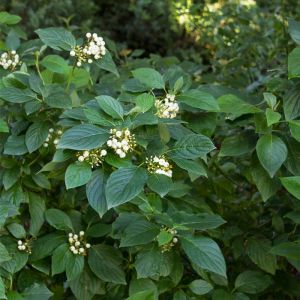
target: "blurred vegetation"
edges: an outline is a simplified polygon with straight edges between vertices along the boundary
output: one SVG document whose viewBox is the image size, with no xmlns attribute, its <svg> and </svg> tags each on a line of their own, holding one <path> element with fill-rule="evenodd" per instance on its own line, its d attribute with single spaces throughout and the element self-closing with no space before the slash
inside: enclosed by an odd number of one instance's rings
<svg viewBox="0 0 300 300">
<path fill-rule="evenodd" d="M 82 32 L 95 31 L 118 43 L 118 50 L 125 55 L 130 53 L 130 49 L 143 49 L 146 56 L 152 53 L 159 53 L 163 55 L 174 55 L 182 59 L 198 63 L 195 73 L 200 81 L 204 83 L 221 83 L 235 87 L 245 87 L 251 92 L 266 82 L 272 74 L 273 69 L 278 75 L 278 68 L 288 51 L 288 38 L 286 34 L 284 18 L 297 16 L 300 11 L 300 2 L 296 0 L 275 0 L 271 1 L 237 0 L 214 1 L 210 0 L 118 0 L 54 0 L 50 1 L 42 0 L 31 1 L 27 0 L 2 0 L 0 8 L 22 16 L 28 37 L 34 36 L 34 29 L 52 26 L 66 26 L 73 30 Z"/>
</svg>

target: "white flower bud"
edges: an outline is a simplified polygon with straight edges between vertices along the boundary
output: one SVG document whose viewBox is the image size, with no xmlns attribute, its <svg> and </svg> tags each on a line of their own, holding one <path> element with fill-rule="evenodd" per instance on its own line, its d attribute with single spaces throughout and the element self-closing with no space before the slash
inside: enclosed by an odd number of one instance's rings
<svg viewBox="0 0 300 300">
<path fill-rule="evenodd" d="M 79 234 L 80 236 L 84 236 L 85 232 L 84 234 L 84 231 L 80 231 Z"/>
<path fill-rule="evenodd" d="M 18 245 L 22 245 L 23 243 L 20 239 L 18 242 Z"/>
<path fill-rule="evenodd" d="M 85 246 L 86 248 L 90 248 L 91 246 L 88 242 Z"/>
<path fill-rule="evenodd" d="M 92 36 L 90 32 L 88 32 L 87 34 L 86 32 L 86 37 L 89 38 Z"/>
<path fill-rule="evenodd" d="M 71 246 L 70 249 L 73 253 L 75 249 L 75 247 L 73 246 Z"/>
<path fill-rule="evenodd" d="M 62 135 L 63 131 L 62 133 L 62 130 L 58 130 L 57 133 L 58 135 Z"/>
<path fill-rule="evenodd" d="M 100 155 L 102 156 L 106 156 L 107 154 L 107 152 L 104 148 L 102 151 L 101 149 Z"/>
<path fill-rule="evenodd" d="M 112 145 L 112 141 L 110 140 L 107 141 L 107 146 L 111 147 Z"/>
<path fill-rule="evenodd" d="M 75 246 L 78 246 L 76 247 L 80 246 L 80 242 L 78 241 L 76 241 L 75 244 Z"/>
<path fill-rule="evenodd" d="M 116 134 L 117 137 L 121 137 L 122 136 L 122 132 L 121 131 L 117 131 Z"/>
<path fill-rule="evenodd" d="M 130 135 L 130 132 L 127 128 L 125 131 L 125 135 L 128 136 Z"/>
<path fill-rule="evenodd" d="M 69 233 L 69 237 L 73 237 L 73 233 Z"/>
<path fill-rule="evenodd" d="M 69 238 L 69 243 L 73 243 L 74 242 L 73 238 Z"/>
<path fill-rule="evenodd" d="M 56 139 L 52 142 L 56 145 L 59 143 L 59 139 Z"/>
<path fill-rule="evenodd" d="M 174 244 L 175 243 L 179 242 L 178 241 L 178 240 L 175 236 L 173 239 Z"/>
<path fill-rule="evenodd" d="M 90 64 L 94 61 L 92 59 L 88 59 L 88 63 Z"/>
<path fill-rule="evenodd" d="M 78 254 L 78 250 L 76 248 L 73 252 L 74 254 Z"/>
<path fill-rule="evenodd" d="M 84 161 L 84 157 L 83 156 L 79 156 L 78 159 L 79 162 L 83 162 Z"/>
<path fill-rule="evenodd" d="M 44 143 L 43 145 L 46 149 L 48 147 L 48 143 Z"/>
<path fill-rule="evenodd" d="M 75 234 L 73 237 L 76 241 L 78 239 L 78 235 Z"/>
<path fill-rule="evenodd" d="M 119 154 L 120 159 L 121 158 L 125 158 L 126 154 L 123 152 Z"/>
<path fill-rule="evenodd" d="M 76 54 L 74 50 L 70 51 L 70 56 L 74 57 Z"/>
<path fill-rule="evenodd" d="M 78 61 L 76 65 L 78 66 L 76 67 L 80 67 L 81 66 L 81 62 Z"/>
<path fill-rule="evenodd" d="M 80 248 L 79 251 L 80 253 L 84 253 L 85 249 L 84 248 Z"/>
<path fill-rule="evenodd" d="M 116 154 L 120 155 L 120 154 L 124 152 L 120 149 L 117 149 L 116 152 Z"/>
<path fill-rule="evenodd" d="M 89 156 L 89 151 L 84 151 L 83 153 L 83 157 L 86 158 Z"/>
</svg>

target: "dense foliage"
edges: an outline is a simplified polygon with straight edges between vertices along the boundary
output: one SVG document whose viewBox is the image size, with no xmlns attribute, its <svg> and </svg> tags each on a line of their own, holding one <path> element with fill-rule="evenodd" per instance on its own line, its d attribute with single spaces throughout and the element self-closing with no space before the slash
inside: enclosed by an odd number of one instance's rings
<svg viewBox="0 0 300 300">
<path fill-rule="evenodd" d="M 256 7 L 248 9 L 233 3 L 212 19 L 208 9 L 212 5 L 194 6 L 202 12 L 202 18 L 197 19 L 195 13 L 191 23 L 185 23 L 187 33 L 191 24 L 204 24 L 210 29 L 219 18 L 220 25 L 212 35 L 210 30 L 203 31 L 202 43 L 208 46 L 197 56 L 196 51 L 173 49 L 177 56 L 144 55 L 141 50 L 128 51 L 104 36 L 104 41 L 98 34 L 82 32 L 67 22 L 67 28 L 45 27 L 26 34 L 17 15 L 0 12 L 1 44 L 0 71 L 0 299 L 124 299 L 133 300 L 168 299 L 178 300 L 193 299 L 233 300 L 260 299 L 298 299 L 300 295 L 299 275 L 300 265 L 299 223 L 300 219 L 300 107 L 299 103 L 300 47 L 300 22 L 280 17 L 267 19 L 264 12 Z M 239 7 L 243 10 L 231 17 L 239 20 L 237 33 L 242 32 L 244 37 L 232 36 L 233 20 L 223 25 L 222 14 L 228 15 Z M 275 29 L 259 40 L 264 27 Z M 93 10 L 92 4 L 83 8 L 83 16 Z M 221 48 L 221 40 L 230 36 Z M 257 43 L 251 44 L 250 35 Z M 28 22 L 27 32 L 33 24 Z"/>
</svg>

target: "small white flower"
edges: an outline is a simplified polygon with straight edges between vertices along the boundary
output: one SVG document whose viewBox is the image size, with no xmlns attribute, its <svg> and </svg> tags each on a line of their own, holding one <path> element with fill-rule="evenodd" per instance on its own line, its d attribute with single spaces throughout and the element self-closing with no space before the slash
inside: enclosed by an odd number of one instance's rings
<svg viewBox="0 0 300 300">
<path fill-rule="evenodd" d="M 125 158 L 126 154 L 123 152 L 119 154 L 120 159 L 121 158 Z"/>
<path fill-rule="evenodd" d="M 70 56 L 74 57 L 76 54 L 74 50 L 70 51 Z"/>
<path fill-rule="evenodd" d="M 87 150 L 83 152 L 83 157 L 86 158 L 89 156 L 89 150 L 88 152 Z"/>
<path fill-rule="evenodd" d="M 78 235 L 76 234 L 75 233 L 73 237 L 76 241 L 78 239 Z"/>
<path fill-rule="evenodd" d="M 179 242 L 178 241 L 178 240 L 175 236 L 173 239 L 174 244 L 175 243 Z"/>
<path fill-rule="evenodd" d="M 59 139 L 56 139 L 52 142 L 56 145 L 59 143 Z"/>
<path fill-rule="evenodd" d="M 84 161 L 84 157 L 83 156 L 79 156 L 78 159 L 79 162 L 83 162 Z"/>
<path fill-rule="evenodd" d="M 122 132 L 120 131 L 118 131 L 115 133 L 117 137 L 121 137 L 122 136 Z"/>
<path fill-rule="evenodd" d="M 92 246 L 88 243 L 84 246 L 86 246 L 86 248 L 90 248 Z"/>
<path fill-rule="evenodd" d="M 75 244 L 75 246 L 78 246 L 76 247 L 80 246 L 80 242 L 78 241 L 76 241 Z"/>
<path fill-rule="evenodd" d="M 92 59 L 88 59 L 88 63 L 90 64 L 94 61 Z"/>
<path fill-rule="evenodd" d="M 80 231 L 79 234 L 80 236 L 84 236 L 85 232 L 84 231 Z"/>
<path fill-rule="evenodd" d="M 73 233 L 69 233 L 69 237 L 73 237 Z"/>
<path fill-rule="evenodd" d="M 112 141 L 110 140 L 107 141 L 107 146 L 111 147 L 112 145 Z"/>
<path fill-rule="evenodd" d="M 57 133 L 58 135 L 62 135 L 63 131 L 62 133 L 62 130 L 58 130 Z"/>
<path fill-rule="evenodd" d="M 92 36 L 90 32 L 88 32 L 87 34 L 86 32 L 86 37 L 89 38 Z"/>
<path fill-rule="evenodd" d="M 70 249 L 72 252 L 76 249 L 75 246 L 71 246 Z"/>
<path fill-rule="evenodd" d="M 130 135 L 130 132 L 127 128 L 125 131 L 125 135 L 128 136 Z"/>
<path fill-rule="evenodd" d="M 85 249 L 83 248 L 79 248 L 79 253 L 84 253 Z"/>
<path fill-rule="evenodd" d="M 107 155 L 107 151 L 104 149 L 102 150 L 101 151 L 101 156 L 106 156 Z"/>
<path fill-rule="evenodd" d="M 48 143 L 44 143 L 43 145 L 46 149 L 48 147 Z"/>
<path fill-rule="evenodd" d="M 79 60 L 76 65 L 78 66 L 76 67 L 80 67 L 81 66 L 81 62 Z"/>
<path fill-rule="evenodd" d="M 73 238 L 69 238 L 69 243 L 73 243 L 74 242 Z"/>
<path fill-rule="evenodd" d="M 74 254 L 78 254 L 78 250 L 76 248 L 73 252 Z"/>
<path fill-rule="evenodd" d="M 18 242 L 18 245 L 22 245 L 23 243 L 20 239 Z"/>
</svg>

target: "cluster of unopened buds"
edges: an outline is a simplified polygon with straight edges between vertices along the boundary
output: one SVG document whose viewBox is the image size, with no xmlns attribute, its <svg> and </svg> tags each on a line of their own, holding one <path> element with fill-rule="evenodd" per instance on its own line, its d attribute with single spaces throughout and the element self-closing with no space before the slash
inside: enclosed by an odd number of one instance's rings
<svg viewBox="0 0 300 300">
<path fill-rule="evenodd" d="M 103 156 L 104 158 L 107 154 L 107 151 L 104 149 L 96 149 L 88 151 L 86 150 L 81 153 L 79 152 L 77 153 L 78 161 L 81 162 L 86 162 L 90 164 L 92 168 L 97 167 L 101 165 L 103 161 Z"/>
<path fill-rule="evenodd" d="M 18 249 L 19 251 L 23 251 L 27 253 L 31 254 L 31 248 L 28 242 L 29 241 L 26 241 L 18 240 Z"/>
<path fill-rule="evenodd" d="M 165 98 L 161 100 L 157 99 L 155 102 L 155 106 L 157 110 L 157 113 L 158 117 L 163 118 L 167 118 L 172 119 L 170 118 L 175 118 L 179 110 L 179 106 L 175 99 L 175 95 L 170 94 L 166 94 L 166 96 Z"/>
<path fill-rule="evenodd" d="M 63 133 L 62 130 L 59 129 L 55 130 L 52 128 L 50 128 L 48 132 L 48 135 L 45 142 L 44 142 L 43 146 L 47 148 L 48 147 L 50 142 L 54 144 L 55 146 L 59 143 L 60 137 L 62 134 Z"/>
<path fill-rule="evenodd" d="M 98 36 L 96 33 L 90 34 L 92 33 L 87 33 L 86 36 L 87 39 L 85 44 L 82 46 L 77 46 L 73 49 L 70 52 L 70 56 L 76 57 L 77 61 L 76 63 L 79 68 L 83 63 L 87 62 L 92 64 L 93 60 L 97 60 L 101 58 L 105 55 L 106 52 L 105 43 L 102 37 Z"/>
<path fill-rule="evenodd" d="M 128 129 L 119 130 L 115 129 L 111 129 L 110 132 L 111 135 L 108 141 L 107 140 L 107 145 L 108 147 L 113 149 L 116 154 L 121 158 L 125 158 L 127 153 L 133 150 L 136 145 L 134 134 L 131 134 L 130 130 Z"/>
<path fill-rule="evenodd" d="M 20 60 L 19 55 L 15 52 L 17 51 L 13 50 L 11 51 L 5 52 L 1 54 L 0 59 L 0 64 L 4 69 L 8 69 L 13 70 L 21 63 Z"/>
<path fill-rule="evenodd" d="M 178 242 L 178 238 L 176 237 L 177 231 L 177 230 L 171 228 L 165 227 L 167 226 L 162 226 L 161 231 L 164 231 L 172 235 L 171 241 L 161 246 L 161 251 L 162 253 L 170 251 Z"/>
<path fill-rule="evenodd" d="M 164 156 L 151 156 L 150 158 L 146 158 L 146 162 L 148 171 L 151 173 L 160 174 L 170 177 L 172 177 L 172 167 L 169 162 L 168 162 Z"/>
<path fill-rule="evenodd" d="M 88 249 L 92 246 L 88 243 L 87 243 L 84 237 L 85 235 L 84 231 L 80 231 L 78 235 L 77 234 L 69 233 L 69 239 L 68 239 L 70 246 L 70 248 L 69 248 L 72 253 L 76 255 L 80 255 L 84 256 L 87 255 L 87 249 Z"/>
</svg>

